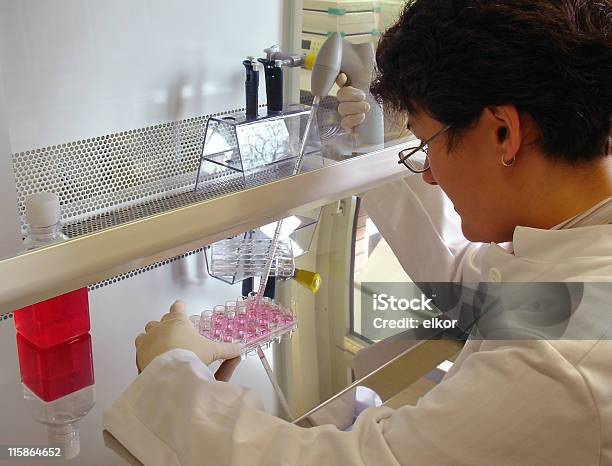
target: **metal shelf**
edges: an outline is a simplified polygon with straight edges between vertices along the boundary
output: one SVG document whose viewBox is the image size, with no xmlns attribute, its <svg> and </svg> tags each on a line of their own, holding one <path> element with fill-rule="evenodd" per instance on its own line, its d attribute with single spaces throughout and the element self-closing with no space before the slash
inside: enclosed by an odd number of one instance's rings
<svg viewBox="0 0 612 466">
<path fill-rule="evenodd" d="M 197 199 L 187 195 L 184 204 L 170 197 L 161 208 L 143 209 L 144 219 L 136 215 L 119 216 L 120 222 L 100 221 L 95 227 L 80 229 L 84 234 L 68 241 L 0 261 L 0 314 L 167 259 L 201 247 L 219 240 L 271 222 L 300 210 L 319 207 L 347 196 L 368 190 L 407 174 L 397 163 L 397 152 L 401 148 L 398 144 L 291 177 L 283 178 L 250 189 L 219 191 L 219 197 Z"/>
</svg>

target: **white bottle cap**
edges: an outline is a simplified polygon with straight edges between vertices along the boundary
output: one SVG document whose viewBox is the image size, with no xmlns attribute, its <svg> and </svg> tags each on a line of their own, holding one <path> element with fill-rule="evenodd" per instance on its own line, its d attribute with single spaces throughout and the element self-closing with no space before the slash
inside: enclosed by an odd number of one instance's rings
<svg viewBox="0 0 612 466">
<path fill-rule="evenodd" d="M 25 201 L 26 207 L 26 215 L 27 223 L 31 226 L 41 226 L 43 227 L 55 225 L 59 222 L 60 214 L 60 205 L 59 198 L 55 193 L 41 192 L 27 196 Z"/>
</svg>

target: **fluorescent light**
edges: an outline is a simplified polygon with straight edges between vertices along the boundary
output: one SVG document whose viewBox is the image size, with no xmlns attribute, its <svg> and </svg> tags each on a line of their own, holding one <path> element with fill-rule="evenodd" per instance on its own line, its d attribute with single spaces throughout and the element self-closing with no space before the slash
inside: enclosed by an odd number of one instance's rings
<svg viewBox="0 0 612 466">
<path fill-rule="evenodd" d="M 445 372 L 447 372 L 451 369 L 454 364 L 454 363 L 448 360 L 445 360 L 437 366 L 437 369 L 439 369 Z"/>
<path fill-rule="evenodd" d="M 291 242 L 292 248 L 292 252 L 294 257 L 297 257 L 303 254 L 305 252 L 304 251 L 294 240 L 290 240 Z"/>
<path fill-rule="evenodd" d="M 295 216 L 291 216 L 284 219 L 281 228 L 280 239 L 286 239 L 301 225 L 301 221 Z M 270 238 L 272 238 L 276 229 L 277 221 L 263 226 L 259 228 L 264 234 Z"/>
</svg>

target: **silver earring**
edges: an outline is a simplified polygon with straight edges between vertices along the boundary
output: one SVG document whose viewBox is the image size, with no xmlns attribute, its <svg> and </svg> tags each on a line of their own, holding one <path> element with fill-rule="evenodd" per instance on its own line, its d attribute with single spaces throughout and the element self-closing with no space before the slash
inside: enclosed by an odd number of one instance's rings
<svg viewBox="0 0 612 466">
<path fill-rule="evenodd" d="M 503 154 L 502 153 L 501 160 L 502 164 L 506 167 L 510 167 L 514 165 L 516 160 L 516 159 L 514 156 L 510 161 L 506 161 L 504 158 Z"/>
</svg>

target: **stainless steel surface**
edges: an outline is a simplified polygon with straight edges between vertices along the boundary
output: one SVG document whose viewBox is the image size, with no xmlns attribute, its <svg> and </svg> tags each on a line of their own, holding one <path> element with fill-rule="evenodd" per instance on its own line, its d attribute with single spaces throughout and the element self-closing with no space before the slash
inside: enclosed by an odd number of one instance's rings
<svg viewBox="0 0 612 466">
<path fill-rule="evenodd" d="M 380 366 L 373 369 L 369 374 L 354 382 L 348 387 L 298 418 L 293 423 L 303 427 L 311 427 L 331 423 L 344 430 L 352 424 L 352 409 L 355 399 L 355 392 L 358 387 L 366 387 L 379 395 L 384 405 L 388 403 L 446 359 L 453 359 L 460 350 L 462 346 L 459 342 L 450 340 L 410 340 L 407 336 L 404 342 L 405 349 Z"/>
<path fill-rule="evenodd" d="M 321 169 L 168 211 L 42 249 L 0 261 L 0 314 L 72 290 L 193 250 L 213 242 L 268 223 L 298 210 L 317 207 L 357 192 L 361 192 L 406 175 L 396 162 L 397 146 L 387 148 L 327 166 Z"/>
<path fill-rule="evenodd" d="M 89 292 L 118 282 L 123 280 L 127 280 L 138 275 L 187 257 L 191 255 L 200 253 L 201 252 L 205 253 L 206 247 L 203 247 L 162 261 L 156 262 L 145 267 L 135 269 L 130 271 L 93 284 L 88 286 Z M 9 312 L 4 314 L 0 314 L 0 321 L 11 318 L 15 312 Z"/>
</svg>

